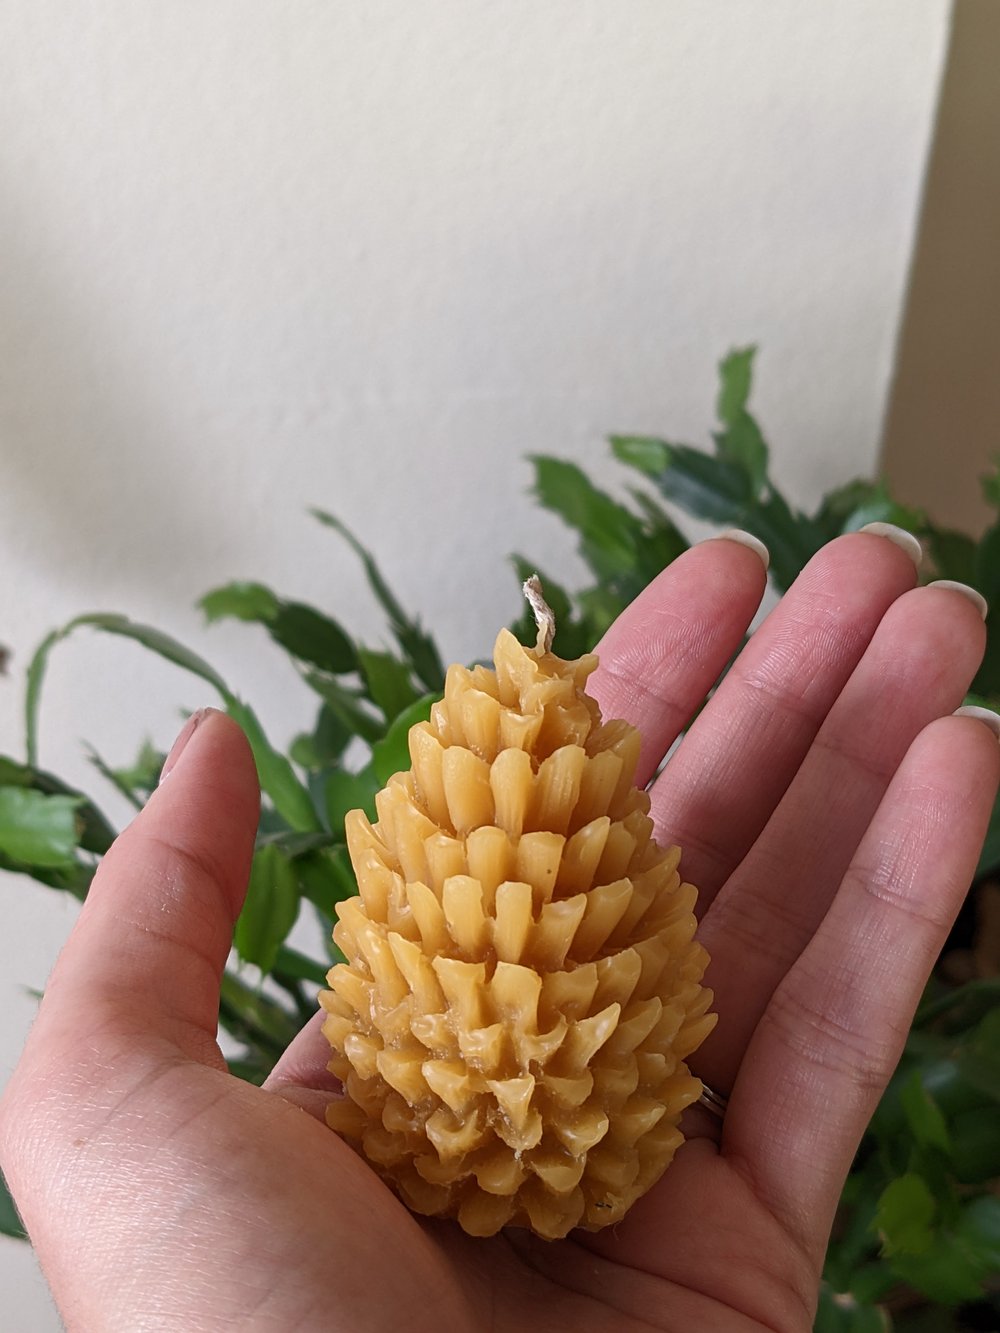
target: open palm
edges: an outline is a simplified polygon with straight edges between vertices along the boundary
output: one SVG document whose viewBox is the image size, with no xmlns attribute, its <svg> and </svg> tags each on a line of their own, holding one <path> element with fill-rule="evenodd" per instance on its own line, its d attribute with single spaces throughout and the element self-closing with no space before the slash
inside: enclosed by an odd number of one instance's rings
<svg viewBox="0 0 1000 1333">
<path fill-rule="evenodd" d="M 752 549 L 731 540 L 706 541 L 673 563 L 606 635 L 592 688 L 607 716 L 627 716 L 644 734 L 640 781 L 647 781 L 682 730 L 687 735 L 651 789 L 659 838 L 682 845 L 684 877 L 697 884 L 720 1024 L 691 1063 L 731 1103 L 723 1126 L 701 1107 L 686 1113 L 687 1141 L 665 1176 L 615 1230 L 547 1243 L 518 1230 L 475 1241 L 451 1223 L 414 1218 L 359 1158 L 324 1125 L 327 1046 L 314 1023 L 291 1045 L 263 1091 L 229 1076 L 216 1042 L 219 982 L 248 875 L 259 797 L 250 751 L 236 726 L 217 712 L 202 714 L 166 781 L 108 855 L 52 978 L 24 1055 L 0 1107 L 1 1161 L 69 1330 L 436 1330 L 795 1330 L 809 1329 L 832 1215 L 856 1145 L 898 1058 L 915 1005 L 973 871 L 1000 772 L 1000 748 L 980 721 L 947 717 L 960 703 L 983 652 L 983 623 L 971 599 L 946 586 L 915 589 L 914 564 L 895 543 L 864 532 L 837 540 L 819 554 L 754 636 L 692 726 L 688 723 L 739 645 L 763 593 L 764 569 Z"/>
</svg>

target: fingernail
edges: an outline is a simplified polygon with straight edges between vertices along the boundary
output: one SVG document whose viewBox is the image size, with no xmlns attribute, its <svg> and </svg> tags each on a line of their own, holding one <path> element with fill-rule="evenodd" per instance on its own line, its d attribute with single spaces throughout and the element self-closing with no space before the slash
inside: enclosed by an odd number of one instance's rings
<svg viewBox="0 0 1000 1333">
<path fill-rule="evenodd" d="M 951 590 L 965 596 L 974 605 L 985 622 L 988 610 L 988 603 L 981 593 L 973 587 L 957 581 L 944 579 L 933 581 L 926 586 Z"/>
<path fill-rule="evenodd" d="M 967 705 L 955 710 L 954 717 L 968 717 L 976 719 L 988 727 L 999 740 L 1000 738 L 1000 714 L 984 707 Z"/>
<path fill-rule="evenodd" d="M 198 710 L 188 718 L 178 735 L 169 752 L 162 768 L 159 780 L 161 784 L 170 774 L 175 767 L 195 731 L 209 713 L 217 710 L 206 707 Z"/>
<path fill-rule="evenodd" d="M 923 550 L 920 542 L 914 534 L 898 526 L 883 522 L 874 522 L 863 526 L 858 531 L 885 538 L 900 547 L 912 560 L 918 569 L 921 565 L 923 557 Z"/>
<path fill-rule="evenodd" d="M 765 571 L 769 569 L 770 555 L 768 548 L 760 539 L 747 531 L 735 528 L 729 528 L 718 534 L 717 539 L 733 541 L 750 549 L 757 555 L 763 564 Z"/>
</svg>

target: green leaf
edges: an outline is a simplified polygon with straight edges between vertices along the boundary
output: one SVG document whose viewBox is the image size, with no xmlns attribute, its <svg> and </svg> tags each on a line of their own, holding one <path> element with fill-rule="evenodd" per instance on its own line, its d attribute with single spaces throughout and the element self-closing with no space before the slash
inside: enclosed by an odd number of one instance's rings
<svg viewBox="0 0 1000 1333">
<path fill-rule="evenodd" d="M 37 739 L 38 715 L 42 686 L 50 652 L 52 648 L 69 630 L 54 631 L 45 637 L 35 652 L 29 664 L 27 672 L 25 701 L 26 743 L 27 759 L 30 766 L 37 765 Z"/>
<path fill-rule="evenodd" d="M 937 577 L 972 584 L 976 582 L 976 561 L 978 546 L 974 539 L 961 532 L 931 526 L 927 529 L 926 540 L 929 554 Z"/>
<path fill-rule="evenodd" d="M 226 684 L 214 669 L 200 656 L 159 629 L 134 622 L 123 615 L 115 613 L 99 613 L 79 617 L 70 623 L 65 632 L 79 626 L 87 626 L 134 641 L 172 663 L 198 676 L 211 685 L 224 697 L 229 693 Z"/>
<path fill-rule="evenodd" d="M 1000 510 L 1000 454 L 993 461 L 992 470 L 980 478 L 983 497 L 989 505 Z"/>
<path fill-rule="evenodd" d="M 0 1234 L 19 1239 L 26 1239 L 27 1235 L 16 1209 L 2 1173 L 0 1173 Z"/>
<path fill-rule="evenodd" d="M 289 859 L 276 844 L 270 844 L 256 851 L 253 859 L 246 898 L 235 928 L 234 943 L 241 960 L 257 965 L 266 974 L 272 970 L 279 950 L 296 919 L 299 899 L 297 877 Z"/>
<path fill-rule="evenodd" d="M 261 583 L 235 582 L 210 591 L 198 602 L 210 622 L 229 617 L 264 625 L 274 641 L 297 659 L 336 674 L 348 673 L 356 669 L 357 661 L 353 643 L 338 623 L 307 604 L 282 599 Z"/>
<path fill-rule="evenodd" d="M 206 661 L 168 635 L 154 628 L 133 622 L 123 615 L 112 613 L 94 613 L 77 617 L 47 636 L 36 651 L 28 667 L 26 698 L 26 723 L 28 762 L 33 766 L 37 761 L 37 726 L 42 684 L 52 648 L 77 628 L 87 626 L 131 639 L 169 661 L 195 674 L 211 685 L 228 702 L 234 697 L 223 680 Z"/>
<path fill-rule="evenodd" d="M 313 736 L 316 751 L 324 766 L 337 762 L 354 737 L 354 731 L 324 702 L 318 713 Z"/>
<path fill-rule="evenodd" d="M 141 745 L 139 753 L 132 765 L 114 770 L 114 776 L 128 790 L 135 794 L 148 797 L 158 784 L 160 774 L 166 755 L 155 747 L 147 737 Z"/>
<path fill-rule="evenodd" d="M 876 1216 L 876 1226 L 882 1241 L 883 1252 L 888 1255 L 909 1254 L 924 1254 L 931 1246 L 933 1239 L 932 1223 L 936 1212 L 935 1200 L 923 1178 L 914 1172 L 910 1172 L 890 1182 L 880 1196 Z"/>
<path fill-rule="evenodd" d="M 245 622 L 264 623 L 271 621 L 277 616 L 281 605 L 280 599 L 266 586 L 253 582 L 233 582 L 207 592 L 199 601 L 198 605 L 211 623 L 225 618 L 234 618 Z"/>
<path fill-rule="evenodd" d="M 273 972 L 294 979 L 308 981 L 321 986 L 326 984 L 327 967 L 283 943 L 278 950 L 274 965 Z"/>
<path fill-rule="evenodd" d="M 67 892 L 81 902 L 85 899 L 95 872 L 96 867 L 78 860 L 54 867 L 32 866 L 10 858 L 0 851 L 0 868 L 12 874 L 25 875 L 44 885 L 62 892 Z"/>
<path fill-rule="evenodd" d="M 408 616 L 386 583 L 372 555 L 357 539 L 342 521 L 326 511 L 314 508 L 309 512 L 322 523 L 334 529 L 350 546 L 362 563 L 370 586 L 389 619 L 392 630 L 404 654 L 412 665 L 417 676 L 430 691 L 440 689 L 444 680 L 444 670 L 434 639 L 421 628 L 420 622 Z"/>
<path fill-rule="evenodd" d="M 1000 522 L 984 532 L 977 549 L 975 586 L 981 591 L 991 605 L 1000 600 Z"/>
<path fill-rule="evenodd" d="M 629 487 L 629 493 L 645 517 L 648 536 L 657 542 L 667 543 L 670 549 L 670 555 L 657 566 L 657 572 L 690 547 L 687 539 L 663 508 L 649 495 L 637 488 Z"/>
<path fill-rule="evenodd" d="M 289 859 L 294 861 L 319 849 L 328 848 L 338 844 L 341 840 L 336 838 L 327 831 L 311 832 L 294 832 L 287 829 L 259 833 L 255 845 L 259 848 L 273 844 L 278 846 Z"/>
<path fill-rule="evenodd" d="M 72 865 L 79 834 L 77 813 L 81 802 L 72 796 L 50 795 L 23 787 L 2 787 L 0 791 L 0 853 L 27 867 L 62 868 Z"/>
<path fill-rule="evenodd" d="M 1000 977 L 975 979 L 960 986 L 943 988 L 937 994 L 929 993 L 923 999 L 914 1019 L 914 1028 L 923 1028 L 935 1022 L 946 1033 L 966 1033 L 968 1029 L 975 1027 L 987 1013 L 1000 1004 Z"/>
<path fill-rule="evenodd" d="M 325 938 L 328 955 L 333 962 L 345 962 L 344 956 L 332 940 L 335 905 L 339 902 L 358 895 L 357 884 L 346 847 L 340 846 L 303 858 L 295 863 L 302 897 L 312 904 Z"/>
<path fill-rule="evenodd" d="M 813 518 L 814 522 L 822 528 L 827 539 L 831 539 L 842 532 L 846 521 L 849 515 L 881 493 L 879 483 L 866 478 L 855 478 L 850 481 L 827 492 Z"/>
<path fill-rule="evenodd" d="M 732 427 L 745 411 L 749 397 L 752 383 L 753 363 L 756 351 L 754 345 L 731 351 L 719 365 L 720 387 L 717 402 L 717 415 L 719 422 Z"/>
<path fill-rule="evenodd" d="M 871 1281 L 861 1292 L 854 1289 L 854 1282 L 874 1249 L 873 1228 L 878 1195 L 886 1180 L 880 1164 L 869 1158 L 864 1164 L 858 1165 L 845 1183 L 836 1227 L 828 1245 L 823 1275 L 834 1291 L 843 1292 L 850 1290 L 862 1303 L 872 1303 L 881 1297 L 881 1290 L 870 1291 Z"/>
<path fill-rule="evenodd" d="M 606 632 L 625 608 L 628 602 L 627 598 L 605 587 L 598 586 L 579 593 L 577 599 L 590 630 L 587 639 L 590 646 L 595 645 Z"/>
<path fill-rule="evenodd" d="M 689 544 L 674 522 L 656 501 L 638 489 L 629 488 L 631 494 L 645 520 L 640 534 L 637 553 L 638 568 L 643 588 L 665 568 L 689 548 Z"/>
<path fill-rule="evenodd" d="M 919 536 L 926 524 L 926 518 L 921 510 L 904 506 L 894 501 L 888 495 L 875 493 L 867 502 L 860 504 L 844 519 L 842 532 L 855 532 L 869 524 L 879 522 L 891 524 Z"/>
<path fill-rule="evenodd" d="M 932 1300 L 943 1305 L 956 1305 L 983 1296 L 985 1286 L 1000 1270 L 999 1200 L 990 1196 L 980 1196 L 966 1205 L 952 1225 L 935 1233 L 932 1248 L 918 1256 L 901 1254 L 893 1258 L 892 1267 L 898 1275 Z"/>
<path fill-rule="evenodd" d="M 355 731 L 324 702 L 319 708 L 312 733 L 301 733 L 293 741 L 289 749 L 289 755 L 293 762 L 306 769 L 321 770 L 337 764 L 347 747 L 356 735 Z"/>
<path fill-rule="evenodd" d="M 851 1295 L 856 1299 L 859 1307 L 876 1307 L 888 1296 L 896 1281 L 887 1263 L 882 1260 L 874 1260 L 867 1263 L 862 1263 L 851 1272 L 849 1286 Z M 882 1327 L 889 1326 L 887 1321 Z"/>
<path fill-rule="evenodd" d="M 754 497 L 758 497 L 767 479 L 768 449 L 757 422 L 748 412 L 741 412 L 726 431 L 714 435 L 718 456 L 735 464 L 747 474 L 750 492 Z"/>
<path fill-rule="evenodd" d="M 335 679 L 313 671 L 303 671 L 303 680 L 322 697 L 334 718 L 353 735 L 357 735 L 370 744 L 382 737 L 385 732 L 385 722 L 371 713 L 367 707 L 365 697 Z"/>
<path fill-rule="evenodd" d="M 670 446 L 663 440 L 647 437 L 625 436 L 611 436 L 610 441 L 614 456 L 620 461 L 654 479 L 667 468 L 669 461 Z"/>
<path fill-rule="evenodd" d="M 936 1059 L 929 1055 L 919 1066 L 922 1080 L 950 1125 L 961 1113 L 980 1108 L 988 1103 L 988 1096 L 967 1079 L 959 1065 L 962 1048 L 960 1039 L 957 1057 Z M 948 1049 L 953 1049 L 955 1038 L 934 1039 L 936 1044 Z M 897 1136 L 903 1139 L 908 1137 L 905 1117 L 897 1126 Z M 926 1034 L 911 1034 L 907 1042 L 907 1050 L 912 1046 L 914 1037 L 925 1037 Z"/>
<path fill-rule="evenodd" d="M 296 860 L 295 865 L 301 895 L 314 905 L 328 918 L 332 916 L 334 905 L 341 900 L 358 895 L 357 884 L 346 846 L 340 845 L 318 851 Z"/>
<path fill-rule="evenodd" d="M 289 746 L 288 755 L 293 764 L 312 773 L 319 771 L 324 766 L 324 762 L 317 749 L 312 735 L 305 733 L 300 733 L 294 737 Z"/>
<path fill-rule="evenodd" d="M 256 985 L 252 986 L 228 967 L 221 980 L 220 1005 L 220 1025 L 235 1038 L 249 1046 L 252 1052 L 266 1062 L 267 1072 L 297 1034 L 301 1025 L 297 1017 Z"/>
<path fill-rule="evenodd" d="M 34 770 L 29 765 L 23 764 L 7 755 L 0 755 L 0 786 L 13 786 L 30 787 L 34 786 L 33 776 Z"/>
<path fill-rule="evenodd" d="M 345 674 L 357 669 L 357 656 L 353 643 L 341 627 L 334 621 L 308 605 L 295 602 L 282 602 L 276 616 L 267 624 L 271 637 L 294 657 L 333 674 Z"/>
<path fill-rule="evenodd" d="M 93 746 L 86 745 L 88 759 L 97 769 L 137 810 L 141 810 L 159 781 L 159 776 L 166 757 L 164 753 L 156 749 L 147 738 L 143 743 L 141 750 L 133 765 L 117 769 L 112 768 L 102 757 Z"/>
<path fill-rule="evenodd" d="M 117 831 L 95 804 L 84 794 L 50 773 L 18 762 L 7 756 L 0 756 L 0 786 L 16 786 L 29 787 L 45 794 L 71 797 L 78 802 L 77 819 L 79 827 L 78 845 L 83 850 L 103 856 L 117 837 Z"/>
<path fill-rule="evenodd" d="M 755 529 L 768 546 L 771 556 L 771 577 L 780 591 L 787 590 L 824 543 L 822 536 L 810 519 L 792 508 L 780 493 L 774 490 L 760 507 L 755 519 Z"/>
<path fill-rule="evenodd" d="M 964 1207 L 958 1226 L 959 1233 L 975 1245 L 988 1269 L 995 1274 L 1000 1273 L 1000 1198 L 993 1194 L 976 1197 Z"/>
<path fill-rule="evenodd" d="M 741 466 L 685 445 L 667 444 L 667 467 L 654 479 L 667 500 L 678 505 L 694 516 L 713 522 L 737 525 L 745 522 L 753 496 L 750 480 Z"/>
<path fill-rule="evenodd" d="M 296 775 L 288 759 L 271 746 L 258 719 L 250 706 L 231 696 L 228 707 L 229 714 L 243 728 L 252 749 L 262 790 L 268 795 L 279 813 L 293 829 L 300 831 L 320 830 L 321 824 L 309 793 Z"/>
<path fill-rule="evenodd" d="M 921 510 L 901 505 L 892 498 L 884 481 L 857 478 L 827 493 L 815 515 L 809 521 L 824 540 L 831 540 L 842 533 L 856 531 L 868 523 L 881 522 L 891 523 L 919 535 L 928 529 L 927 517 Z"/>
<path fill-rule="evenodd" d="M 720 364 L 720 388 L 717 404 L 717 416 L 725 429 L 714 436 L 718 456 L 737 465 L 748 475 L 752 495 L 758 496 L 767 479 L 769 452 L 758 423 L 747 408 L 752 382 L 753 363 L 756 350 L 753 346 L 732 351 Z"/>
<path fill-rule="evenodd" d="M 596 487 L 577 464 L 560 459 L 537 455 L 531 458 L 535 471 L 534 493 L 541 504 L 559 516 L 581 536 L 580 551 L 600 579 L 610 579 L 633 574 L 642 530 L 641 520 Z"/>
<path fill-rule="evenodd" d="M 371 699 L 389 722 L 420 697 L 412 682 L 409 666 L 389 653 L 360 649 L 358 655 L 361 672 Z"/>
<path fill-rule="evenodd" d="M 902 1107 L 916 1143 L 922 1147 L 936 1149 L 946 1154 L 951 1153 L 951 1143 L 946 1122 L 942 1112 L 923 1085 L 919 1072 L 915 1072 L 901 1087 L 900 1096 Z"/>
<path fill-rule="evenodd" d="M 972 1035 L 971 1039 L 959 1055 L 958 1062 L 959 1071 L 968 1083 L 996 1101 L 1000 1101 L 1000 1008 L 994 1008 L 983 1017 Z"/>
<path fill-rule="evenodd" d="M 1000 1120 L 995 1102 L 975 1109 L 962 1112 L 954 1116 L 951 1123 L 953 1146 L 952 1161 L 955 1178 L 963 1184 L 988 1184 L 1000 1176 Z"/>
<path fill-rule="evenodd" d="M 103 758 L 93 746 L 85 744 L 88 759 L 102 776 L 106 778 L 127 801 L 137 810 L 141 810 L 144 802 L 136 792 L 121 779 L 118 774 Z"/>
<path fill-rule="evenodd" d="M 395 719 L 383 739 L 372 746 L 372 766 L 379 784 L 383 787 L 393 774 L 409 768 L 411 763 L 408 745 L 408 737 L 411 727 L 428 719 L 433 706 L 441 696 L 437 694 L 428 694 L 414 702 Z"/>
<path fill-rule="evenodd" d="M 375 818 L 374 798 L 381 785 L 372 766 L 368 765 L 359 773 L 349 773 L 343 770 L 335 770 L 327 776 L 324 786 L 324 794 L 327 819 L 331 830 L 342 838 L 345 817 L 349 811 L 359 808 L 364 810 L 370 820 Z"/>
</svg>

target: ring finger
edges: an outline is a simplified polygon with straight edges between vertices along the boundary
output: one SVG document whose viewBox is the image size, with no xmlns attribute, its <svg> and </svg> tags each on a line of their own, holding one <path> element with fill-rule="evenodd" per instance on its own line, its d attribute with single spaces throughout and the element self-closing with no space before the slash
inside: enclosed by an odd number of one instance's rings
<svg viewBox="0 0 1000 1333">
<path fill-rule="evenodd" d="M 983 654 L 984 632 L 980 609 L 958 592 L 930 586 L 906 594 L 889 609 L 869 647 L 822 726 L 802 766 L 756 844 L 716 898 L 703 921 L 700 936 L 712 959 L 707 978 L 724 1019 L 699 1052 L 698 1067 L 709 1083 L 726 1091 L 732 1086 L 742 1054 L 774 990 L 816 930 L 893 775 L 915 736 L 932 720 L 952 712 L 961 702 Z"/>
</svg>

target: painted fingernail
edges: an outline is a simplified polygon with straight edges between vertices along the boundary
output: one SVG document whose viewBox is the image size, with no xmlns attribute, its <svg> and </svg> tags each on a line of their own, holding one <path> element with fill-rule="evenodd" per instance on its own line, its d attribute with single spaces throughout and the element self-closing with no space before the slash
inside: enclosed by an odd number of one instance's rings
<svg viewBox="0 0 1000 1333">
<path fill-rule="evenodd" d="M 763 563 L 765 571 L 769 569 L 770 554 L 766 545 L 758 538 L 747 531 L 735 528 L 729 528 L 718 534 L 718 539 L 732 541 L 742 545 L 753 551 Z"/>
<path fill-rule="evenodd" d="M 920 542 L 914 534 L 898 526 L 883 522 L 872 522 L 860 528 L 860 532 L 883 537 L 900 547 L 913 561 L 916 567 L 920 567 L 923 557 L 923 550 Z"/>
<path fill-rule="evenodd" d="M 976 719 L 988 727 L 999 740 L 1000 738 L 1000 714 L 984 707 L 967 705 L 955 710 L 954 717 L 968 717 Z"/>
<path fill-rule="evenodd" d="M 169 752 L 162 768 L 159 780 L 161 784 L 170 774 L 174 769 L 195 731 L 209 713 L 216 711 L 209 707 L 205 707 L 198 710 L 188 718 L 174 742 Z"/>
<path fill-rule="evenodd" d="M 985 622 L 988 611 L 988 603 L 981 593 L 973 587 L 957 581 L 944 579 L 930 582 L 927 586 L 950 590 L 965 596 L 974 605 Z"/>
</svg>

